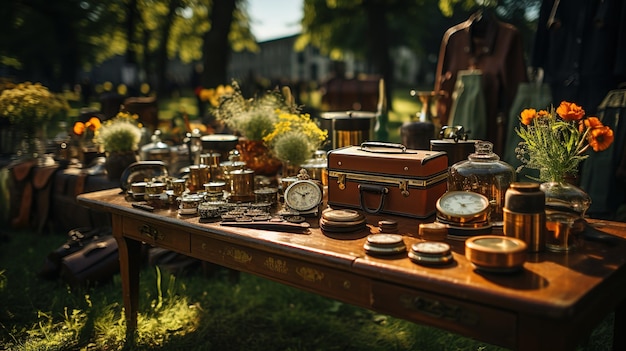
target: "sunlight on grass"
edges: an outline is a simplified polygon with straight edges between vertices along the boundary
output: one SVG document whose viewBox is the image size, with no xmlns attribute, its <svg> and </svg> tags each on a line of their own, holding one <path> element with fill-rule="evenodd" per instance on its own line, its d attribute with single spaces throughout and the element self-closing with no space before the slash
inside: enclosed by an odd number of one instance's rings
<svg viewBox="0 0 626 351">
<path fill-rule="evenodd" d="M 85 310 L 65 308 L 60 321 L 58 317 L 46 312 L 38 311 L 38 323 L 26 332 L 27 336 L 24 340 L 17 342 L 11 350 L 21 351 L 74 349 L 81 344 L 81 339 L 92 340 L 84 349 L 90 350 L 95 349 L 120 350 L 125 347 L 126 340 L 126 323 L 124 315 L 124 308 L 118 303 L 100 305 L 101 301 L 91 301 L 92 297 L 87 293 L 84 297 L 87 306 Z M 175 277 L 170 274 L 168 287 L 164 297 L 161 290 L 162 277 L 157 272 L 157 297 L 151 304 L 151 309 L 138 315 L 138 329 L 134 347 L 141 349 L 165 346 L 174 337 L 180 337 L 198 330 L 201 320 L 200 314 L 202 310 L 198 303 L 192 305 L 187 297 L 178 295 Z"/>
<path fill-rule="evenodd" d="M 140 314 L 138 317 L 138 335 L 136 341 L 137 346 L 144 347 L 149 347 L 164 346 L 173 336 L 183 336 L 197 330 L 201 320 L 200 315 L 201 309 L 199 305 L 191 305 L 186 297 L 174 297 L 166 299 L 164 306 L 160 309 L 152 311 L 147 315 Z"/>
<path fill-rule="evenodd" d="M 78 340 L 80 332 L 87 320 L 87 314 L 79 310 L 73 310 L 70 312 L 66 307 L 65 311 L 64 320 L 60 322 L 54 322 L 54 316 L 41 312 L 38 313 L 39 323 L 27 332 L 28 336 L 24 342 L 15 349 L 17 350 L 29 351 L 34 350 L 51 350 L 62 349 L 67 346 L 76 344 Z"/>
</svg>

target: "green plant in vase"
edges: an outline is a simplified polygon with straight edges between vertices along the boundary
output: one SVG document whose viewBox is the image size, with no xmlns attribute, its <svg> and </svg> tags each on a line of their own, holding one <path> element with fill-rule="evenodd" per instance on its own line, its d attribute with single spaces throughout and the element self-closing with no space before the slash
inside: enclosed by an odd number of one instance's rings
<svg viewBox="0 0 626 351">
<path fill-rule="evenodd" d="M 613 131 L 596 117 L 586 116 L 583 108 L 571 102 L 563 101 L 556 109 L 552 107 L 549 111 L 545 110 L 525 109 L 520 116 L 521 125 L 516 131 L 522 140 L 516 150 L 517 157 L 523 164 L 519 167 L 539 170 L 539 177 L 533 179 L 542 182 L 541 189 L 546 193 L 547 247 L 554 251 L 568 251 L 576 246 L 578 234 L 584 229 L 584 216 L 591 203 L 591 198 L 581 189 L 565 181 L 567 177 L 578 173 L 579 164 L 590 155 L 586 154 L 590 149 L 596 152 L 604 151 L 610 147 L 614 139 Z"/>
<path fill-rule="evenodd" d="M 109 179 L 119 179 L 122 173 L 127 166 L 137 161 L 137 152 L 141 138 L 141 126 L 138 122 L 138 115 L 126 112 L 120 112 L 113 118 L 106 121 L 95 131 L 94 142 L 102 148 L 106 155 L 106 161 L 105 165 Z"/>
<path fill-rule="evenodd" d="M 300 110 L 294 103 L 289 89 L 285 86 L 282 90 L 274 89 L 253 98 L 244 97 L 237 82 L 233 81 L 231 85 L 232 90 L 228 89 L 219 97 L 219 106 L 211 111 L 217 119 L 235 134 L 241 137 L 237 148 L 247 168 L 254 170 L 256 174 L 272 176 L 277 174 L 282 165 L 282 160 L 270 148 L 268 151 L 268 144 L 265 137 L 273 132 L 276 124 L 279 123 L 279 114 L 283 111 L 288 111 L 295 114 Z"/>
<path fill-rule="evenodd" d="M 274 126 L 273 131 L 265 136 L 263 139 L 269 146 L 271 151 L 276 157 L 292 168 L 291 173 L 297 174 L 299 167 L 307 160 L 312 157 L 316 150 L 326 141 L 328 132 L 320 128 L 315 121 L 310 118 L 310 115 L 306 114 L 283 112 L 279 112 L 278 117 L 278 121 Z"/>
<path fill-rule="evenodd" d="M 28 158 L 37 158 L 43 156 L 43 147 L 45 143 L 47 124 L 55 117 L 65 115 L 69 109 L 69 105 L 67 101 L 63 96 L 54 93 L 40 83 L 23 82 L 18 84 L 9 84 L 5 86 L 0 95 L 0 116 L 6 119 L 9 123 L 20 131 L 22 139 L 18 150 L 18 156 Z"/>
</svg>

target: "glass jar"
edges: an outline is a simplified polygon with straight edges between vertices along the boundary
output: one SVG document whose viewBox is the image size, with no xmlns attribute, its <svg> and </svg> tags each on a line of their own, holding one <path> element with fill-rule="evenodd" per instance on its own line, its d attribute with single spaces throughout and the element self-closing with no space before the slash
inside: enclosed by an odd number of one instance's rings
<svg viewBox="0 0 626 351">
<path fill-rule="evenodd" d="M 486 141 L 477 141 L 475 145 L 475 152 L 469 155 L 467 160 L 457 162 L 451 166 L 448 171 L 448 191 L 456 190 L 471 191 L 482 194 L 489 199 L 491 206 L 490 223 L 495 226 L 503 226 L 503 210 L 506 191 L 515 180 L 515 171 L 512 166 L 500 160 L 499 156 L 493 152 L 493 144 Z"/>
<path fill-rule="evenodd" d="M 311 179 L 322 182 L 323 185 L 327 185 L 327 155 L 326 151 L 322 150 L 317 150 L 315 153 L 313 158 L 309 159 L 303 164 L 300 166 L 307 171 L 310 178 Z"/>
</svg>

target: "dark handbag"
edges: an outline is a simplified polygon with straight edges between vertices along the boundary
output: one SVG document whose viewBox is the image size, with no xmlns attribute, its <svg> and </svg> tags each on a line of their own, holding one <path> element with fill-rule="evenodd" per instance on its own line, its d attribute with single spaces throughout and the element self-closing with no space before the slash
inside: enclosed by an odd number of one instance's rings
<svg viewBox="0 0 626 351">
<path fill-rule="evenodd" d="M 73 286 L 88 285 L 96 283 L 101 283 L 110 280 L 119 270 L 119 255 L 117 242 L 114 237 L 109 235 L 94 240 L 83 248 L 63 258 L 61 262 L 61 270 L 60 275 L 63 280 Z"/>
<path fill-rule="evenodd" d="M 59 276 L 62 259 L 67 256 L 82 249 L 88 244 L 105 236 L 111 236 L 111 226 L 93 228 L 83 227 L 73 229 L 68 232 L 69 239 L 63 244 L 48 254 L 45 259 L 42 267 L 39 272 L 39 276 L 46 279 L 57 279 Z"/>
</svg>

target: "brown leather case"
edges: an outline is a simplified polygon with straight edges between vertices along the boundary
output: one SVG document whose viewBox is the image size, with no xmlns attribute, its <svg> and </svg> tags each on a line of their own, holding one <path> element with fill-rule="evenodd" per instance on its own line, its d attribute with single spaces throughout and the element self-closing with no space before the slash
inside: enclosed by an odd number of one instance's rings
<svg viewBox="0 0 626 351">
<path fill-rule="evenodd" d="M 447 189 L 447 176 L 448 160 L 446 152 L 406 149 L 404 145 L 378 142 L 366 142 L 358 146 L 352 146 L 331 150 L 328 154 L 328 205 L 333 208 L 351 208 L 360 209 L 371 214 L 391 214 L 416 218 L 428 218 L 436 212 L 436 201 Z"/>
</svg>

